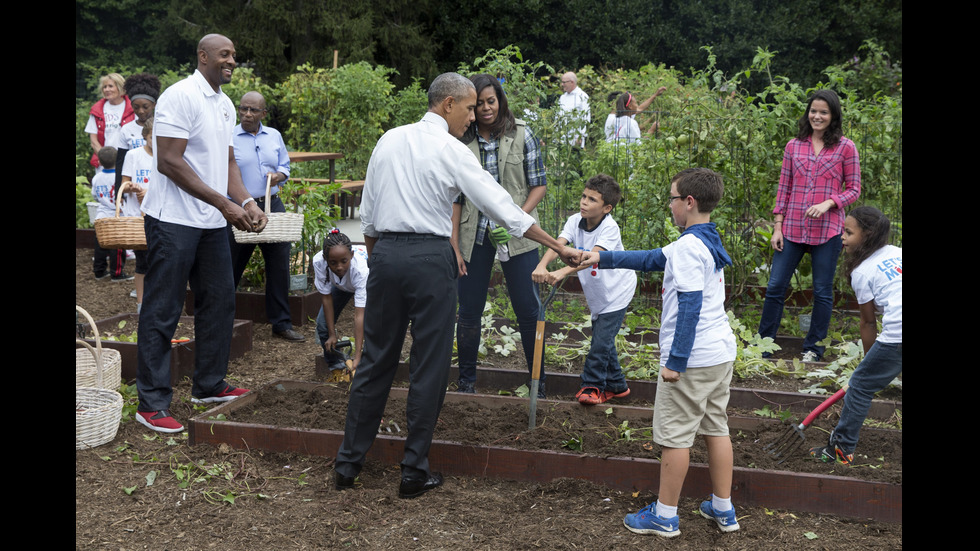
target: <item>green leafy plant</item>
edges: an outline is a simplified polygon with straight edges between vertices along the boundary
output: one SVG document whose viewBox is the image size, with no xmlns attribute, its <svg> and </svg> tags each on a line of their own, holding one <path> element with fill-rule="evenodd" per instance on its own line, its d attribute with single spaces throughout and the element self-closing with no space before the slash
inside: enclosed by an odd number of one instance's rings
<svg viewBox="0 0 980 551">
<path fill-rule="evenodd" d="M 90 220 L 87 203 L 93 201 L 91 188 L 87 178 L 83 176 L 76 176 L 76 228 L 91 228 L 92 224 Z"/>
<path fill-rule="evenodd" d="M 793 416 L 792 411 L 788 409 L 784 410 L 780 408 L 771 408 L 768 404 L 759 409 L 753 410 L 753 413 L 759 416 L 766 418 L 778 419 L 784 422 L 790 420 Z"/>
<path fill-rule="evenodd" d="M 631 441 L 638 439 L 652 439 L 652 427 L 645 427 L 641 429 L 629 426 L 629 420 L 623 420 L 616 428 L 620 440 Z"/>
</svg>

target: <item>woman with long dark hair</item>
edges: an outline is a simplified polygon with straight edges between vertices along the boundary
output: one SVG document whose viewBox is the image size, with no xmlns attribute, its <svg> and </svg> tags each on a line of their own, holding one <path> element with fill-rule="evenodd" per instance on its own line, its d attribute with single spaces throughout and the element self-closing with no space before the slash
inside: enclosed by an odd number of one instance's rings
<svg viewBox="0 0 980 551">
<path fill-rule="evenodd" d="M 457 346 L 459 370 L 458 391 L 473 392 L 476 379 L 476 366 L 481 335 L 481 322 L 495 257 L 500 259 L 510 298 L 517 318 L 528 369 L 533 368 L 533 347 L 538 309 L 534 294 L 538 291 L 530 276 L 538 262 L 538 244 L 528 239 L 511 237 L 461 195 L 453 210 L 454 227 L 453 244 L 456 249 L 461 273 L 458 283 L 459 305 L 457 323 Z M 521 119 L 515 118 L 509 107 L 506 95 L 497 78 L 485 73 L 471 77 L 477 91 L 476 122 L 470 126 L 462 139 L 480 160 L 482 165 L 511 196 L 514 201 L 537 220 L 536 207 L 546 193 L 546 173 L 537 138 Z M 545 374 L 541 372 L 539 397 L 544 397 Z"/>
<path fill-rule="evenodd" d="M 799 120 L 797 137 L 789 141 L 785 149 L 774 209 L 774 225 L 771 241 L 774 252 L 759 330 L 761 337 L 775 337 L 780 326 L 787 289 L 791 279 L 804 254 L 811 256 L 813 283 L 813 307 L 810 327 L 803 345 L 803 361 L 818 361 L 822 358 L 825 347 L 819 344 L 827 336 L 833 304 L 833 283 L 841 248 L 841 237 L 845 216 L 844 209 L 859 197 L 861 189 L 859 156 L 854 143 L 843 136 L 841 104 L 837 94 L 831 90 L 823 89 L 815 92 L 809 99 L 806 111 Z"/>
</svg>

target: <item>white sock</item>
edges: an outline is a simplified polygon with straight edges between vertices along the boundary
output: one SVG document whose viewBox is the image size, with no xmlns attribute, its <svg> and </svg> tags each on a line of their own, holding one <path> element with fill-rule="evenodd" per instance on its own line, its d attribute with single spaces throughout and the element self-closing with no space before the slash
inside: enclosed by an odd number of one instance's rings
<svg viewBox="0 0 980 551">
<path fill-rule="evenodd" d="M 731 498 L 720 498 L 716 496 L 712 495 L 712 507 L 716 510 L 720 512 L 724 512 L 732 509 L 733 507 L 731 502 Z"/>
<path fill-rule="evenodd" d="M 141 313 L 141 309 L 142 303 L 137 303 L 137 312 L 138 314 Z"/>
<path fill-rule="evenodd" d="M 662 504 L 658 499 L 656 506 L 656 514 L 663 518 L 672 518 L 677 516 L 677 506 L 669 506 Z"/>
</svg>

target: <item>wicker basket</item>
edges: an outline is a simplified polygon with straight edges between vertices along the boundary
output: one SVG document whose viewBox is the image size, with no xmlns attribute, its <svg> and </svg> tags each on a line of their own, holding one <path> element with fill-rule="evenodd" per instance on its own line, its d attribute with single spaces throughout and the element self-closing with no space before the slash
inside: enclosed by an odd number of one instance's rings
<svg viewBox="0 0 980 551">
<path fill-rule="evenodd" d="M 101 386 L 112 389 L 118 388 L 121 383 L 121 355 L 118 350 L 107 348 L 101 349 L 102 359 L 102 385 L 97 385 L 97 362 L 94 358 L 93 354 L 84 348 L 76 348 L 76 387 L 90 387 Z"/>
<path fill-rule="evenodd" d="M 104 387 L 101 341 L 94 322 L 88 313 L 78 305 L 75 309 L 86 317 L 95 334 L 96 347 L 94 348 L 84 340 L 76 339 L 76 343 L 82 344 L 95 359 L 96 379 L 94 387 L 76 387 L 76 450 L 91 448 L 107 443 L 114 439 L 118 430 L 122 414 L 123 398 L 117 391 Z"/>
<path fill-rule="evenodd" d="M 302 213 L 270 213 L 271 200 L 271 173 L 267 177 L 267 183 L 265 199 L 265 213 L 269 222 L 261 233 L 243 231 L 233 227 L 233 234 L 236 242 L 245 244 L 264 243 L 293 242 L 301 240 L 304 218 Z"/>
<path fill-rule="evenodd" d="M 132 217 L 126 216 L 120 216 L 121 201 L 123 197 L 123 191 L 117 195 L 115 215 L 113 218 L 103 218 L 95 221 L 94 226 L 99 246 L 104 249 L 122 249 L 143 250 L 147 249 L 143 216 Z"/>
</svg>

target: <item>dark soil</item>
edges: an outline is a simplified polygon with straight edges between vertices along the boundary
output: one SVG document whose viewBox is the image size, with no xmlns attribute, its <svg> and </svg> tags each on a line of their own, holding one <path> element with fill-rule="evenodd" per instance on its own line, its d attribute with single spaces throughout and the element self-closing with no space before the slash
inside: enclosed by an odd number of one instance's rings
<svg viewBox="0 0 980 551">
<path fill-rule="evenodd" d="M 662 449 L 651 440 L 649 419 L 645 423 L 618 417 L 614 412 L 607 415 L 605 406 L 560 408 L 541 402 L 537 414 L 537 429 L 528 431 L 526 404 L 510 404 L 499 407 L 490 407 L 473 402 L 446 401 L 434 434 L 434 439 L 471 444 L 582 453 L 604 457 L 639 457 L 658 460 Z M 902 483 L 902 432 L 892 430 L 863 430 L 861 441 L 861 452 L 853 466 L 821 463 L 809 458 L 804 448 L 787 456 L 787 461 L 777 466 L 775 458 L 760 450 L 774 442 L 787 431 L 788 426 L 774 423 L 753 431 L 733 431 L 732 438 L 737 467 L 773 469 L 836 475 L 892 483 Z M 343 431 L 346 413 L 347 385 L 324 384 L 308 390 L 270 388 L 260 393 L 254 404 L 231 413 L 229 420 L 255 424 Z M 393 396 L 388 399 L 381 432 L 404 436 L 406 403 L 403 398 Z M 822 418 L 806 429 L 807 445 L 823 444 L 837 417 L 826 419 Z M 691 450 L 691 461 L 707 464 L 707 451 L 701 438 Z M 572 439 L 579 440 L 580 446 L 570 443 Z"/>
<path fill-rule="evenodd" d="M 360 477 L 362 486 L 354 491 L 333 491 L 332 459 L 206 446 L 188 447 L 186 432 L 170 437 L 150 432 L 130 419 L 122 424 L 114 441 L 92 450 L 76 451 L 76 549 L 437 549 L 742 549 L 831 549 L 844 545 L 851 549 L 902 549 L 902 525 L 736 505 L 742 530 L 724 535 L 696 513 L 699 498 L 685 498 L 679 503 L 683 535 L 672 540 L 633 534 L 622 527 L 622 517 L 657 498 L 652 494 L 633 495 L 580 480 L 559 479 L 543 484 L 448 476 L 445 486 L 416 500 L 397 499 L 398 467 L 369 462 Z M 295 328 L 307 337 L 306 343 L 292 343 L 273 337 L 268 324 L 254 324 L 253 350 L 228 366 L 230 382 L 251 389 L 279 379 L 314 380 L 315 330 L 311 322 Z M 92 249 L 76 250 L 76 302 L 98 320 L 135 310 L 135 301 L 128 296 L 134 284 L 94 280 L 91 270 Z M 176 386 L 172 412 L 182 423 L 200 412 L 189 404 L 190 382 Z M 457 413 L 447 407 L 440 418 L 453 423 L 480 413 Z M 338 324 L 343 335 L 352 335 L 351 318 L 346 312 Z M 501 427 L 500 437 L 521 431 L 517 426 L 511 432 Z M 896 469 L 901 473 L 900 449 Z"/>
</svg>

